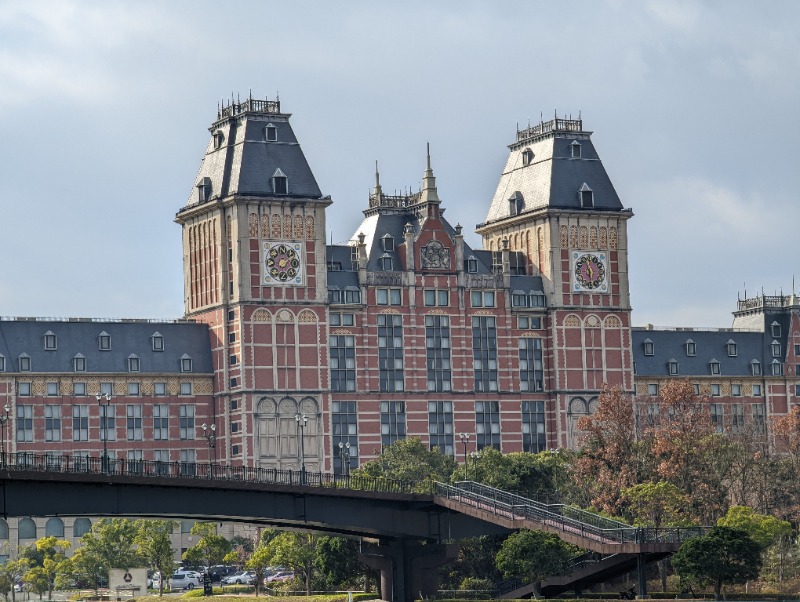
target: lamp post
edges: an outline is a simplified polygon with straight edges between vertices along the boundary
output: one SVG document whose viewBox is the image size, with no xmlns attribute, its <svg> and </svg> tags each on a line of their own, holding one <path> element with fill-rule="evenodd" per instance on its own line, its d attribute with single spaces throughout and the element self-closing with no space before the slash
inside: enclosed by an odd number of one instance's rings
<svg viewBox="0 0 800 602">
<path fill-rule="evenodd" d="M 209 478 L 212 478 L 213 468 L 213 463 L 216 459 L 215 455 L 216 439 L 216 425 L 212 423 L 209 427 L 205 422 L 201 426 L 203 433 L 203 437 L 206 439 L 208 447 Z M 212 449 L 214 455 L 212 459 Z"/>
<path fill-rule="evenodd" d="M 7 401 L 4 407 L 5 415 L 0 415 L 0 424 L 2 433 L 1 433 L 0 437 L 2 440 L 2 449 L 0 453 L 0 463 L 4 468 L 6 465 L 6 439 L 5 435 L 6 429 L 6 424 L 10 418 L 10 406 Z"/>
<path fill-rule="evenodd" d="M 304 447 L 304 431 L 308 422 L 308 417 L 304 414 L 302 415 L 298 413 L 295 418 L 300 438 L 300 450 L 301 472 L 301 484 L 306 484 L 306 473 Z"/>
<path fill-rule="evenodd" d="M 469 440 L 470 436 L 468 433 L 460 433 L 459 437 L 463 445 L 464 451 L 464 480 L 467 481 L 468 479 L 468 465 L 467 448 L 467 444 Z"/>
<path fill-rule="evenodd" d="M 107 420 L 108 408 L 111 401 L 112 397 L 109 393 L 100 393 L 95 396 L 98 402 L 99 406 L 103 408 L 102 417 L 102 431 L 103 453 L 101 462 L 102 470 L 105 474 L 109 471 L 107 445 Z M 106 403 L 102 403 L 104 399 Z"/>
<path fill-rule="evenodd" d="M 339 455 L 342 468 L 342 474 L 347 478 L 349 478 L 350 468 L 350 445 L 349 441 L 345 443 L 340 441 L 338 445 L 339 449 Z"/>
<path fill-rule="evenodd" d="M 479 479 L 478 466 L 478 461 L 481 457 L 481 451 L 474 451 L 470 453 L 470 458 L 472 458 L 474 470 L 474 476 L 476 483 Z"/>
</svg>

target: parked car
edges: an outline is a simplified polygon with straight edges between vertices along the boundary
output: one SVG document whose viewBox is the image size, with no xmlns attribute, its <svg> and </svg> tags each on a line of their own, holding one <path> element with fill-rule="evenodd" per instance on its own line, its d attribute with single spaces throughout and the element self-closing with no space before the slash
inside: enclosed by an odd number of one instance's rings
<svg viewBox="0 0 800 602">
<path fill-rule="evenodd" d="M 171 589 L 175 590 L 178 589 L 186 589 L 191 590 L 201 585 L 201 579 L 195 571 L 178 571 L 173 573 L 171 581 Z"/>
<path fill-rule="evenodd" d="M 240 571 L 224 578 L 222 581 L 223 584 L 238 584 L 253 585 L 255 584 L 256 576 L 253 571 Z"/>
<path fill-rule="evenodd" d="M 226 577 L 231 575 L 239 571 L 235 567 L 227 565 L 217 565 L 210 567 L 209 572 L 212 582 L 219 582 Z"/>
<path fill-rule="evenodd" d="M 295 573 L 291 571 L 280 571 L 266 578 L 266 582 L 269 583 L 288 581 L 295 579 Z"/>
</svg>

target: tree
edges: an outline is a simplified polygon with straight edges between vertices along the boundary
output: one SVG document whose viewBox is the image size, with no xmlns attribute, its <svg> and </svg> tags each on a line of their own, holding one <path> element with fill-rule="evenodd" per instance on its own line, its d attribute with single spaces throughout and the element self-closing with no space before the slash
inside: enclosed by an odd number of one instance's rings
<svg viewBox="0 0 800 602">
<path fill-rule="evenodd" d="M 632 521 L 634 525 L 658 528 L 665 526 L 688 526 L 693 522 L 686 516 L 687 496 L 673 484 L 665 481 L 654 482 L 647 482 L 638 484 L 623 490 L 621 497 L 624 509 L 624 516 Z"/>
<path fill-rule="evenodd" d="M 255 575 L 255 594 L 258 596 L 262 582 L 263 583 L 266 572 L 270 564 L 272 554 L 268 547 L 264 545 L 258 545 L 253 551 L 244 565 L 246 569 L 254 571 Z"/>
<path fill-rule="evenodd" d="M 686 540 L 672 559 L 672 564 L 682 581 L 695 582 L 701 585 L 713 584 L 715 599 L 720 600 L 723 585 L 742 583 L 757 578 L 761 567 L 761 547 L 744 530 L 721 526 L 715 526 L 704 535 Z"/>
<path fill-rule="evenodd" d="M 190 534 L 200 536 L 198 543 L 191 547 L 183 554 L 182 558 L 187 562 L 193 564 L 210 566 L 222 563 L 226 555 L 231 551 L 232 547 L 231 543 L 224 537 L 216 533 L 216 528 L 215 523 L 209 522 L 198 522 L 193 525 Z"/>
<path fill-rule="evenodd" d="M 137 530 L 134 541 L 142 558 L 147 562 L 148 566 L 157 570 L 162 575 L 170 575 L 174 567 L 174 549 L 169 535 L 178 527 L 177 521 L 161 520 L 138 520 L 134 523 Z M 159 579 L 159 596 L 163 596 L 165 579 Z"/>
<path fill-rule="evenodd" d="M 57 577 L 62 574 L 71 573 L 71 568 L 65 552 L 72 546 L 68 540 L 59 540 L 54 535 L 36 540 L 35 548 L 42 556 L 42 561 L 40 565 L 31 567 L 23 578 L 40 596 L 47 591 L 48 599 L 52 599 L 52 591 Z"/>
<path fill-rule="evenodd" d="M 551 494 L 560 488 L 562 478 L 568 473 L 564 467 L 567 454 L 544 452 L 536 454 L 524 452 L 515 452 L 504 454 L 492 448 L 484 448 L 480 453 L 480 459 L 476 458 L 468 471 L 470 479 L 478 481 L 484 484 L 527 497 L 534 498 L 542 494 Z M 464 479 L 464 470 L 462 465 L 453 472 L 451 479 L 455 481 Z"/>
<path fill-rule="evenodd" d="M 81 537 L 81 547 L 85 554 L 94 558 L 94 562 L 100 567 L 100 572 L 106 576 L 110 568 L 125 568 L 142 565 L 143 561 L 135 546 L 135 540 L 137 533 L 137 528 L 133 520 L 115 518 L 113 519 L 103 519 L 93 524 L 91 530 Z"/>
<path fill-rule="evenodd" d="M 354 589 L 359 586 L 359 581 L 363 582 L 365 567 L 358 561 L 358 543 L 354 540 L 347 539 L 342 537 L 320 536 L 317 545 L 316 556 L 314 560 L 315 568 L 315 589 L 322 590 L 333 590 Z"/>
<path fill-rule="evenodd" d="M 14 585 L 21 581 L 23 577 L 28 570 L 29 566 L 27 559 L 17 556 L 10 556 L 6 563 L 0 564 L 0 582 L 2 585 L 5 599 L 8 599 L 8 593 L 10 593 L 12 602 L 15 600 L 15 594 Z M 8 557 L 8 548 L 6 548 L 6 554 Z"/>
<path fill-rule="evenodd" d="M 496 557 L 497 567 L 503 572 L 506 577 L 523 576 L 529 577 L 534 586 L 534 596 L 538 596 L 541 590 L 541 581 L 548 577 L 567 573 L 570 569 L 570 562 L 576 549 L 561 540 L 555 535 L 539 531 L 520 530 L 506 539 Z"/>
<path fill-rule="evenodd" d="M 377 478 L 381 477 L 415 483 L 418 490 L 423 491 L 429 491 L 431 482 L 436 481 L 448 482 L 457 465 L 453 458 L 444 454 L 438 447 L 432 450 L 428 449 L 418 438 L 409 438 L 399 440 L 392 445 L 381 448 L 379 457 L 364 464 L 351 474 L 355 477 L 363 476 Z"/>
<path fill-rule="evenodd" d="M 756 513 L 752 508 L 745 506 L 731 506 L 725 516 L 717 520 L 717 525 L 727 527 L 739 529 L 746 532 L 763 550 L 775 543 L 783 536 L 788 536 L 792 534 L 792 525 L 787 521 L 778 519 L 772 516 Z"/>
<path fill-rule="evenodd" d="M 496 557 L 506 536 L 502 535 L 489 535 L 461 540 L 456 560 L 444 566 L 440 572 L 442 589 L 463 589 L 462 585 L 465 580 L 476 577 L 487 579 L 491 582 L 500 582 L 503 573 L 497 568 Z"/>
<path fill-rule="evenodd" d="M 621 491 L 636 484 L 639 480 L 641 446 L 632 435 L 635 429 L 635 419 L 632 399 L 621 388 L 605 385 L 598 399 L 598 409 L 594 415 L 581 418 L 576 426 L 584 433 L 581 451 L 573 466 L 576 482 L 584 485 L 585 491 L 580 500 L 581 505 L 592 505 L 609 514 L 617 514 L 620 503 L 619 495 Z"/>
<path fill-rule="evenodd" d="M 290 532 L 284 531 L 275 536 L 269 543 L 270 561 L 274 564 L 287 567 L 294 571 L 296 575 L 305 582 L 307 595 L 311 595 L 312 587 L 311 587 L 315 569 L 315 561 L 320 537 L 309 533 Z"/>
</svg>

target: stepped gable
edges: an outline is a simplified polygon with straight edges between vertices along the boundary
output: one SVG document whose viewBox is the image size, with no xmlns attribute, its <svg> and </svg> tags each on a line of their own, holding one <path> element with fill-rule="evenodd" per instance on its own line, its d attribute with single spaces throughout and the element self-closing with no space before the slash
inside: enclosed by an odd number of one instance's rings
<svg viewBox="0 0 800 602">
<path fill-rule="evenodd" d="M 591 132 L 584 131 L 581 119 L 574 120 L 555 117 L 551 120 L 517 131 L 515 142 L 509 145 L 510 152 L 484 223 L 488 223 L 525 213 L 549 208 L 566 210 L 623 211 L 623 206 L 591 140 Z M 581 201 L 581 190 L 593 191 L 593 202 L 591 207 L 584 206 Z M 519 207 L 512 210 L 510 201 L 518 198 Z"/>
<path fill-rule="evenodd" d="M 242 102 L 232 102 L 219 108 L 217 118 L 209 129 L 211 137 L 186 206 L 196 205 L 234 195 L 247 196 L 321 199 L 322 194 L 289 122 L 291 114 L 280 112 L 280 101 L 258 100 L 251 97 Z"/>
</svg>

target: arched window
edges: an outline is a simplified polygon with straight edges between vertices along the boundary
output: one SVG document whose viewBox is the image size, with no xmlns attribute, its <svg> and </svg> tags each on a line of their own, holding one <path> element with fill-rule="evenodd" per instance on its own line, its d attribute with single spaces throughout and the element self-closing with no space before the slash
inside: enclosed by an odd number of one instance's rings
<svg viewBox="0 0 800 602">
<path fill-rule="evenodd" d="M 91 520 L 84 517 L 80 517 L 76 518 L 73 524 L 73 537 L 76 538 L 80 537 L 90 532 L 92 527 Z"/>
<path fill-rule="evenodd" d="M 4 519 L 0 518 L 0 540 L 9 540 L 9 529 L 7 521 Z"/>
<path fill-rule="evenodd" d="M 37 530 L 35 522 L 30 518 L 20 518 L 18 525 L 18 540 L 37 539 Z"/>
<path fill-rule="evenodd" d="M 64 524 L 62 519 L 57 517 L 52 517 L 46 522 L 45 532 L 45 536 L 48 537 L 53 536 L 59 538 L 64 538 Z"/>
</svg>

